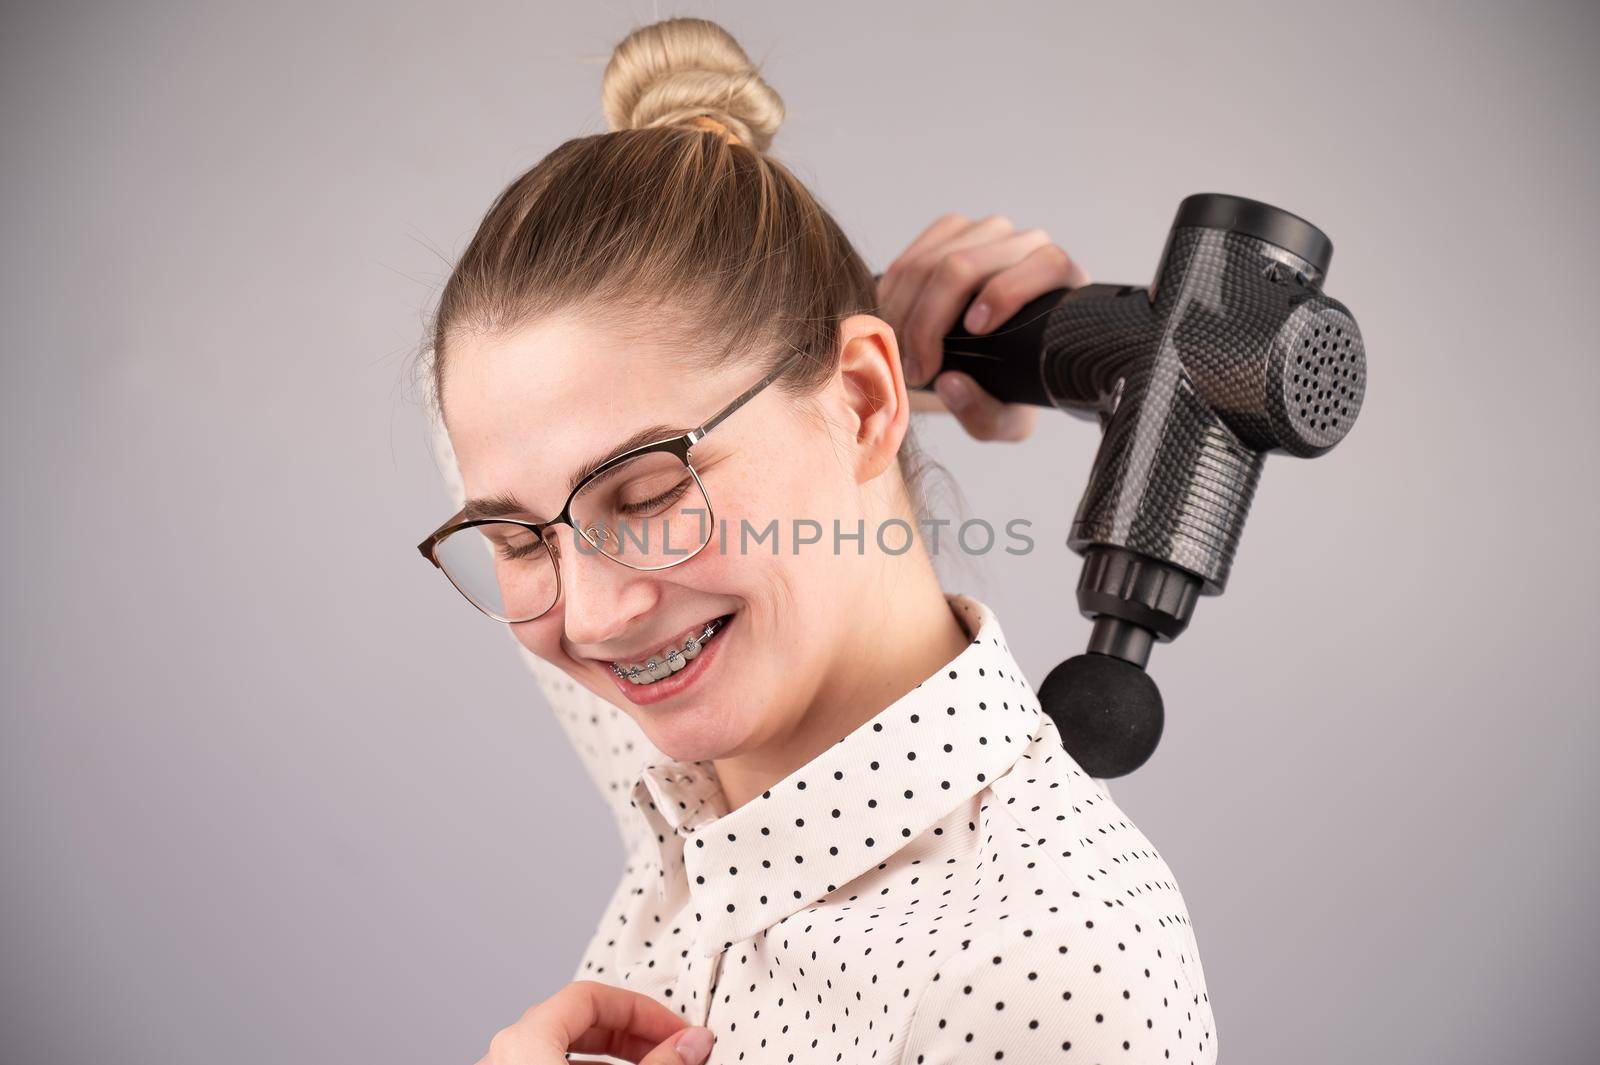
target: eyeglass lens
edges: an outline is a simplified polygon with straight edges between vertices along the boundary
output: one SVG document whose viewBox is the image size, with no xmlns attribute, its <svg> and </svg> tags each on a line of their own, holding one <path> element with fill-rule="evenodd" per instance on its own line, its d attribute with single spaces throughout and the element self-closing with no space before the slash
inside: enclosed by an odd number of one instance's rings
<svg viewBox="0 0 1600 1065">
<path fill-rule="evenodd" d="M 625 566 L 643 570 L 665 568 L 683 561 L 709 542 L 711 529 L 710 506 L 696 475 L 675 453 L 653 450 L 608 469 L 585 484 L 570 504 L 570 518 L 583 541 L 576 548 L 601 553 Z M 501 621 L 512 622 L 535 619 L 553 606 L 559 593 L 557 562 L 548 542 L 523 525 L 494 520 L 457 530 L 436 544 L 435 555 L 450 581 L 477 607 Z"/>
</svg>

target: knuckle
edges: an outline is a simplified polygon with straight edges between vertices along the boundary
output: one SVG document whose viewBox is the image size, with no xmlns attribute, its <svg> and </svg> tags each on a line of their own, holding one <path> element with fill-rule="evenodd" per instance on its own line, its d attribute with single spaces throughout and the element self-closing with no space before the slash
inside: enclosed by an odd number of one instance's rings
<svg viewBox="0 0 1600 1065">
<path fill-rule="evenodd" d="M 1015 227 L 1011 218 L 1006 215 L 997 213 L 986 216 L 981 223 L 985 228 L 991 228 L 1007 232 L 1013 231 Z"/>
<path fill-rule="evenodd" d="M 518 1040 L 518 1034 L 513 1025 L 499 1030 L 490 1039 L 487 1056 L 491 1062 L 511 1062 L 515 1046 Z"/>
<path fill-rule="evenodd" d="M 554 1011 L 559 1011 L 564 1000 L 571 996 L 574 984 L 568 984 L 551 996 L 526 1008 L 517 1021 L 509 1030 L 524 1028 L 538 1023 L 542 1017 Z"/>
<path fill-rule="evenodd" d="M 1013 315 L 1028 301 L 1041 294 L 1041 289 L 1036 278 L 1031 279 L 1026 275 L 1017 276 L 1009 272 L 997 276 L 990 281 L 984 292 L 983 297 L 992 309 L 991 322 L 1000 321 Z"/>
<path fill-rule="evenodd" d="M 986 286 L 983 294 L 985 299 L 993 308 L 1008 309 L 1023 302 L 1019 297 L 1017 283 L 1002 274 L 992 279 Z"/>
<path fill-rule="evenodd" d="M 1019 234 L 1033 242 L 1044 244 L 1050 243 L 1050 237 L 1046 230 L 1040 227 L 1030 227 Z"/>
<path fill-rule="evenodd" d="M 971 224 L 971 219 L 963 213 L 957 212 L 947 212 L 939 217 L 936 221 L 935 225 L 944 225 L 942 224 L 954 225 L 958 224 L 967 225 Z"/>
<path fill-rule="evenodd" d="M 1075 265 L 1069 254 L 1060 245 L 1052 243 L 1038 249 L 1038 253 L 1050 260 L 1058 266 L 1069 268 Z"/>
<path fill-rule="evenodd" d="M 918 286 L 919 280 L 927 272 L 929 263 L 933 261 L 929 252 L 914 253 L 907 251 L 896 261 L 894 278 L 897 285 L 905 285 L 909 291 L 915 291 Z"/>
<path fill-rule="evenodd" d="M 978 271 L 975 252 L 971 249 L 959 249 L 944 256 L 936 267 L 936 274 L 941 282 L 966 283 L 976 278 Z"/>
<path fill-rule="evenodd" d="M 1071 283 L 1081 276 L 1087 278 L 1087 274 L 1062 247 L 1056 244 L 1050 244 L 1037 249 L 1033 254 L 1040 256 L 1042 261 L 1046 263 L 1052 276 L 1060 279 L 1065 283 Z"/>
</svg>

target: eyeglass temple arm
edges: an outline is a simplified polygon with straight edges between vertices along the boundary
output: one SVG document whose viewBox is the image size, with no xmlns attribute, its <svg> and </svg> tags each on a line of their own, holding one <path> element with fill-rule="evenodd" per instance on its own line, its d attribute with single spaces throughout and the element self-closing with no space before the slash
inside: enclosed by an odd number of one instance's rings
<svg viewBox="0 0 1600 1065">
<path fill-rule="evenodd" d="M 688 443 L 692 446 L 707 435 L 718 425 L 779 377 L 795 362 L 805 354 L 801 351 L 797 351 L 783 361 L 769 373 L 733 400 L 699 427 L 688 434 Z"/>
</svg>

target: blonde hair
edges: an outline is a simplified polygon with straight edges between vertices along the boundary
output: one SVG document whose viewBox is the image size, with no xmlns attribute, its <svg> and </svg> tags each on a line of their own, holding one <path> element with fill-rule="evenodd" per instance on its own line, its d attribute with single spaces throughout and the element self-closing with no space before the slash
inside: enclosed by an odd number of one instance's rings
<svg viewBox="0 0 1600 1065">
<path fill-rule="evenodd" d="M 602 78 L 601 99 L 611 132 L 568 139 L 506 188 L 494 201 L 443 288 L 425 349 L 435 415 L 443 422 L 450 340 L 462 335 L 506 334 L 552 314 L 576 309 L 626 334 L 664 338 L 681 346 L 696 367 L 712 370 L 734 363 L 770 370 L 791 351 L 808 353 L 773 386 L 801 402 L 828 382 L 838 366 L 838 322 L 855 313 L 879 314 L 875 277 L 831 216 L 790 170 L 766 154 L 785 115 L 783 102 L 728 31 L 705 19 L 678 17 L 634 29 L 617 45 Z M 908 429 L 898 460 L 911 507 L 921 517 L 924 503 L 921 481 L 927 466 Z"/>
</svg>

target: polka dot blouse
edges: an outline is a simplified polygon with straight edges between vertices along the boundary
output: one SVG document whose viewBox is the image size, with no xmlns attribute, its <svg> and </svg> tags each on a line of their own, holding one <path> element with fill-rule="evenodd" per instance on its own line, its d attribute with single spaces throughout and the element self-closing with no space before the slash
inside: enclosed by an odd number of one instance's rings
<svg viewBox="0 0 1600 1065">
<path fill-rule="evenodd" d="M 1149 840 L 1064 750 L 1056 727 L 1019 671 L 994 615 L 977 599 L 948 596 L 972 641 L 955 660 L 772 788 L 730 813 L 710 761 L 685 763 L 662 756 L 623 714 L 531 655 L 525 655 L 597 779 L 605 780 L 630 851 L 624 873 L 573 976 L 636 989 L 717 1033 L 712 1065 L 731 1063 L 1215 1062 L 1215 1028 L 1196 941 L 1175 876 Z M 613 775 L 636 751 L 641 755 L 631 777 Z"/>
</svg>

